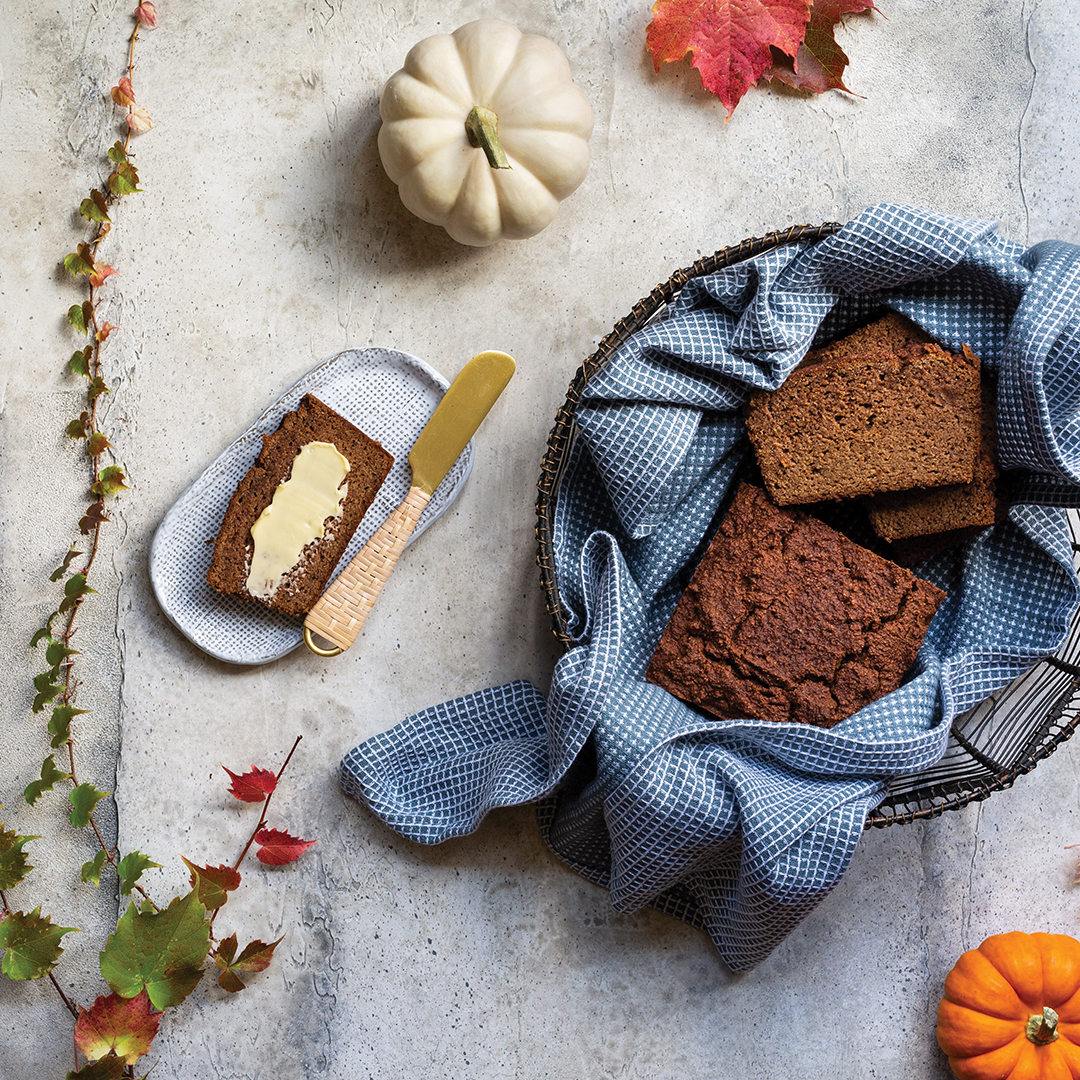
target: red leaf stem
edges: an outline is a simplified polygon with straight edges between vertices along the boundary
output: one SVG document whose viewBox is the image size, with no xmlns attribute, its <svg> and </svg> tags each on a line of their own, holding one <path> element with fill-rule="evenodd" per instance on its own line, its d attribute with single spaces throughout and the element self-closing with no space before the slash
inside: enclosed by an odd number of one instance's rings
<svg viewBox="0 0 1080 1080">
<path fill-rule="evenodd" d="M 255 840 L 256 836 L 263 827 L 269 804 L 277 784 L 286 769 L 303 736 L 298 734 L 293 745 L 280 768 L 274 778 L 274 789 L 266 794 L 259 820 L 248 839 L 243 849 L 233 865 L 233 869 L 238 869 Z M 214 911 L 210 919 L 211 928 L 220 908 Z"/>
</svg>

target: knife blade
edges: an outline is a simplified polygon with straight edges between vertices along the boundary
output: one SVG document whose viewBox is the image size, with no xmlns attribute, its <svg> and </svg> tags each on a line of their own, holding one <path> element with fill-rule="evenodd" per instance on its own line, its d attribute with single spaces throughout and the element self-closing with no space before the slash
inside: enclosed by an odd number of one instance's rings
<svg viewBox="0 0 1080 1080">
<path fill-rule="evenodd" d="M 304 624 L 304 640 L 310 650 L 322 656 L 336 655 L 352 645 L 436 488 L 467 445 L 514 373 L 515 363 L 507 353 L 488 351 L 473 356 L 453 381 L 408 453 L 412 474 L 410 492 L 326 590 L 306 616 Z M 333 644 L 330 650 L 314 643 L 313 634 Z"/>
</svg>

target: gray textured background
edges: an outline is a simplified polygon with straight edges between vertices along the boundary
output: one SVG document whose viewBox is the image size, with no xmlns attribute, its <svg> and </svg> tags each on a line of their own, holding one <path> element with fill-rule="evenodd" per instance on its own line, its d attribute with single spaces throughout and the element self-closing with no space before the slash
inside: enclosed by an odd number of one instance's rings
<svg viewBox="0 0 1080 1080">
<path fill-rule="evenodd" d="M 654 74 L 644 46 L 649 0 L 411 0 L 268 0 L 262 4 L 160 2 L 160 27 L 140 40 L 135 89 L 156 123 L 135 145 L 145 193 L 122 203 L 106 258 L 118 267 L 105 316 L 122 327 L 107 346 L 116 384 L 105 423 L 134 487 L 119 503 L 80 640 L 89 716 L 79 721 L 80 777 L 115 792 L 120 841 L 167 864 L 145 877 L 158 899 L 185 883 L 179 852 L 199 861 L 231 861 L 255 819 L 226 794 L 220 766 L 277 765 L 298 732 L 305 738 L 275 801 L 273 823 L 320 842 L 294 867 L 268 871 L 252 863 L 216 927 L 248 937 L 287 935 L 272 969 L 232 999 L 207 982 L 167 1017 L 150 1058 L 156 1080 L 271 1077 L 770 1078 L 831 1076 L 926 1080 L 948 1074 L 932 1029 L 943 977 L 960 951 L 1003 929 L 1080 931 L 1071 842 L 1080 841 L 1076 748 L 1067 746 L 1011 791 L 932 822 L 867 834 L 843 883 L 758 971 L 733 978 L 702 935 L 653 912 L 626 917 L 545 852 L 529 807 L 492 814 L 476 835 L 425 851 L 400 840 L 339 793 L 333 773 L 344 750 L 413 710 L 483 686 L 525 676 L 545 686 L 555 657 L 534 565 L 532 503 L 544 438 L 576 365 L 643 293 L 700 254 L 789 223 L 842 220 L 886 198 L 999 221 L 1013 240 L 1077 240 L 1079 81 L 1071 41 L 1080 13 L 1076 0 L 882 0 L 883 16 L 852 18 L 838 37 L 853 61 L 846 81 L 861 97 L 750 90 L 730 121 L 686 64 Z M 482 347 L 516 355 L 520 371 L 478 438 L 476 471 L 455 508 L 408 552 L 353 651 L 333 661 L 299 653 L 259 670 L 234 669 L 207 658 L 170 628 L 148 587 L 148 546 L 161 515 L 216 454 L 307 368 L 343 347 L 371 344 L 407 349 L 451 376 Z M 0 217 L 7 225 L 0 268 L 0 748 L 0 797 L 9 826 L 45 837 L 30 847 L 37 868 L 10 900 L 85 931 L 68 937 L 58 977 L 85 1006 L 103 989 L 95 959 L 116 914 L 116 890 L 74 884 L 91 848 L 65 824 L 62 798 L 26 808 L 20 796 L 48 748 L 43 719 L 29 714 L 35 664 L 24 643 L 57 599 L 46 578 L 65 552 L 82 487 L 79 452 L 62 434 L 80 394 L 62 367 L 74 344 L 62 314 L 78 297 L 58 262 L 84 236 L 74 212 L 118 130 L 106 92 L 123 70 L 131 2 L 68 0 L 45 6 L 0 0 Z M 404 211 L 377 158 L 378 91 L 415 41 L 482 15 L 498 15 L 559 42 L 597 113 L 590 174 L 547 231 L 528 241 L 467 250 Z M 68 1019 L 48 983 L 0 983 L 0 1077 L 60 1076 L 72 1065 Z"/>
</svg>

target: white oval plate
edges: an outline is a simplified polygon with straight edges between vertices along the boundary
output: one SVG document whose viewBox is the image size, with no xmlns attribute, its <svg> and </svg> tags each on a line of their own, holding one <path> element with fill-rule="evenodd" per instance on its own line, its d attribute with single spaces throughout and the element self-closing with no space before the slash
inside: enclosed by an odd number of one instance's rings
<svg viewBox="0 0 1080 1080">
<path fill-rule="evenodd" d="M 213 657 L 230 663 L 252 665 L 277 660 L 302 642 L 302 623 L 297 619 L 217 593 L 207 584 L 206 574 L 212 560 L 213 544 L 234 489 L 260 453 L 261 435 L 276 429 L 285 413 L 294 410 L 309 391 L 384 446 L 396 458 L 391 471 L 337 566 L 342 569 L 406 495 L 410 485 L 409 451 L 449 385 L 448 380 L 418 358 L 391 348 L 348 349 L 317 365 L 272 405 L 198 477 L 167 512 L 156 531 L 150 554 L 150 579 L 162 611 L 189 640 Z M 435 492 L 412 534 L 414 540 L 452 504 L 473 467 L 473 442 L 469 443 Z"/>
</svg>

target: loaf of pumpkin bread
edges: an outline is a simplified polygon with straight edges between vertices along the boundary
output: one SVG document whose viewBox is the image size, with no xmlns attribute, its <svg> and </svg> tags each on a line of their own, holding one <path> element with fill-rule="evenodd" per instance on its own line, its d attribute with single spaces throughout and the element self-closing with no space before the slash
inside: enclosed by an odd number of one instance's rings
<svg viewBox="0 0 1080 1080">
<path fill-rule="evenodd" d="M 803 511 L 773 506 L 762 490 L 743 483 L 663 633 L 646 671 L 648 680 L 717 717 L 802 722 L 829 728 L 898 686 L 914 660 L 933 617 L 946 594 L 901 567 L 866 550 Z"/>
</svg>

